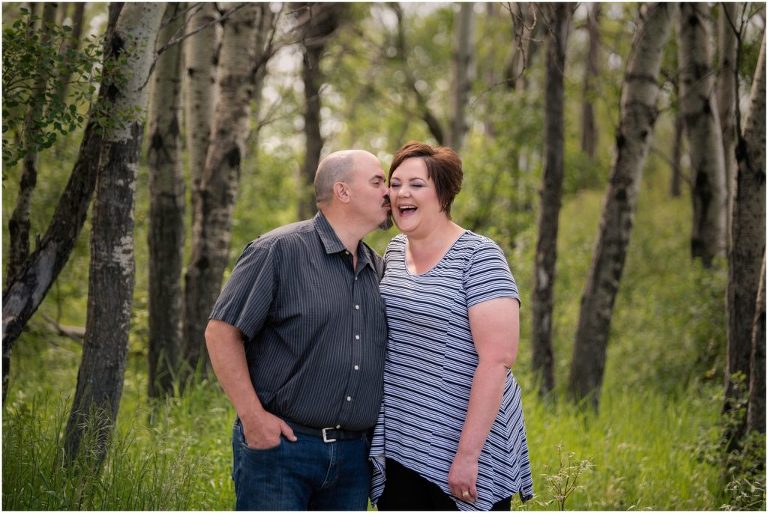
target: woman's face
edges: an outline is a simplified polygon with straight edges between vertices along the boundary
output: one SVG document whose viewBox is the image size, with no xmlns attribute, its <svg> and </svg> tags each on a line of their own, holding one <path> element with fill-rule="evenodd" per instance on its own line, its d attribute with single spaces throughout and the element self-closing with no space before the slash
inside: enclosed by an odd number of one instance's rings
<svg viewBox="0 0 768 513">
<path fill-rule="evenodd" d="M 411 234 L 421 231 L 428 231 L 439 216 L 445 216 L 441 209 L 434 182 L 429 178 L 424 161 L 420 158 L 410 158 L 403 161 L 400 166 L 395 169 L 390 180 L 390 196 L 393 219 L 402 233 Z"/>
</svg>

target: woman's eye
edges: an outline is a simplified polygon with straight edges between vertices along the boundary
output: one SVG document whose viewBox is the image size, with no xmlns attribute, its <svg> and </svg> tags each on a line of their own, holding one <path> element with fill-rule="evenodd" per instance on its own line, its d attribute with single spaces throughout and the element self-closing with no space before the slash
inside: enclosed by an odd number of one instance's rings
<svg viewBox="0 0 768 513">
<path fill-rule="evenodd" d="M 390 186 L 392 188 L 398 188 L 402 185 L 399 183 L 391 183 Z"/>
</svg>

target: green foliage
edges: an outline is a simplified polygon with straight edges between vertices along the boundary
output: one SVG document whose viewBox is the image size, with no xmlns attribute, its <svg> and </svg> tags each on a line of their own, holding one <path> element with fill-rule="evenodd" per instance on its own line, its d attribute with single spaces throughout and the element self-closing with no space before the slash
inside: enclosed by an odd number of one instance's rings
<svg viewBox="0 0 768 513">
<path fill-rule="evenodd" d="M 566 507 L 572 510 L 698 510 L 717 509 L 718 468 L 692 458 L 690 446 L 696 439 L 696 434 L 716 422 L 717 411 L 714 401 L 692 388 L 690 397 L 671 398 L 652 390 L 637 389 L 629 391 L 617 387 L 604 390 L 599 413 L 586 412 L 567 402 L 552 403 L 539 400 L 531 388 L 525 384 L 524 410 L 536 490 L 535 500 L 520 507 L 525 510 L 558 510 L 562 505 L 566 479 L 571 490 Z"/>
<path fill-rule="evenodd" d="M 700 434 L 693 451 L 698 460 L 705 462 L 716 468 L 722 469 L 720 475 L 722 510 L 765 510 L 766 504 L 765 486 L 766 438 L 765 434 L 754 431 L 743 432 L 746 421 L 748 397 L 748 386 L 746 378 L 743 373 L 737 373 L 730 377 L 734 390 L 733 398 L 729 401 L 729 409 L 723 413 L 718 422 Z M 721 389 L 713 398 L 721 405 L 725 399 Z"/>
<path fill-rule="evenodd" d="M 9 406 L 3 418 L 3 508 L 13 510 L 185 510 L 204 508 L 211 501 L 210 486 L 200 490 L 199 476 L 204 473 L 205 458 L 192 454 L 188 440 L 175 438 L 172 430 L 135 423 L 116 434 L 109 445 L 110 449 L 103 469 L 99 472 L 94 459 L 83 453 L 71 464 L 65 466 L 61 434 L 66 418 L 67 401 L 59 397 L 37 397 L 31 404 L 17 403 Z M 83 442 L 83 448 L 92 447 L 93 429 Z"/>
<path fill-rule="evenodd" d="M 514 371 L 523 389 L 527 429 L 537 496 L 518 509 L 687 509 L 750 508 L 765 505 L 764 439 L 750 434 L 741 452 L 725 455 L 720 449 L 723 428 L 721 379 L 725 356 L 725 269 L 704 270 L 689 257 L 690 199 L 667 197 L 668 167 L 652 152 L 647 160 L 631 241 L 614 311 L 600 412 L 588 414 L 565 402 L 539 400 L 530 368 L 530 306 L 538 197 L 543 165 L 543 46 L 530 59 L 525 92 L 505 87 L 502 72 L 512 51 L 510 14 L 503 6 L 497 16 L 477 16 L 477 72 L 468 109 L 471 128 L 461 154 L 466 172 L 463 189 L 453 208 L 454 220 L 498 241 L 505 251 L 523 296 L 520 351 Z M 205 378 L 175 396 L 154 404 L 146 398 L 147 276 L 146 220 L 148 211 L 148 174 L 144 165 L 139 170 L 136 207 L 137 271 L 129 359 L 117 428 L 102 474 L 91 478 L 61 468 L 61 438 L 82 348 L 75 342 L 53 335 L 36 316 L 18 342 L 13 355 L 10 395 L 3 418 L 3 507 L 9 509 L 107 509 L 231 510 L 233 503 L 230 444 L 232 408 L 218 386 Z M 353 4 L 350 16 L 355 22 L 340 29 L 323 60 L 323 130 L 327 152 L 351 146 L 370 149 L 380 157 L 386 170 L 393 151 L 408 138 L 432 141 L 405 80 L 405 70 L 412 70 L 431 108 L 443 124 L 450 116 L 452 6 L 406 4 L 407 69 L 393 54 L 396 37 L 389 5 Z M 602 22 L 604 63 L 595 104 L 601 143 L 594 161 L 582 155 L 577 145 L 585 44 L 575 29 L 569 44 L 566 74 L 566 165 L 559 237 L 553 320 L 557 397 L 564 396 L 581 297 L 592 256 L 612 153 L 620 87 L 638 5 L 605 4 Z M 231 264 L 248 241 L 275 227 L 296 220 L 297 172 L 303 158 L 300 114 L 304 98 L 294 68 L 276 65 L 270 72 L 256 132 L 243 162 L 230 246 Z M 40 309 L 63 324 L 85 325 L 88 273 L 88 225 L 70 260 Z M 45 226 L 67 177 L 61 169 L 75 161 L 80 130 L 58 135 L 54 146 L 40 157 L 40 178 L 32 214 L 33 233 Z M 662 108 L 654 140 L 657 149 L 669 151 L 670 118 Z M 371 233 L 365 240 L 381 253 L 397 230 Z M 4 184 L 3 213 L 7 219 L 17 189 L 13 179 Z M 287 47 L 280 55 L 297 63 L 295 48 Z"/>
<path fill-rule="evenodd" d="M 71 398 L 64 390 L 73 390 L 78 349 L 72 341 L 60 340 L 53 347 L 48 336 L 24 341 L 38 348 L 21 347 L 14 355 L 15 363 L 25 366 L 22 379 L 31 379 L 29 388 L 16 390 L 8 400 L 3 418 L 2 508 L 8 510 L 226 510 L 232 507 L 232 486 L 227 469 L 230 455 L 228 439 L 233 412 L 218 388 L 205 381 L 188 389 L 185 397 L 175 397 L 153 404 L 146 404 L 146 374 L 139 359 L 132 357 L 126 376 L 125 390 L 116 431 L 110 443 L 110 450 L 100 473 L 96 471 L 96 463 L 87 452 L 68 466 L 64 465 L 63 433 Z M 46 355 L 46 369 L 35 369 L 39 350 Z M 95 430 L 90 430 L 82 447 L 91 447 Z"/>
<path fill-rule="evenodd" d="M 541 401 L 536 395 L 530 370 L 530 317 L 528 309 L 535 226 L 517 234 L 515 248 L 506 253 L 524 296 L 520 355 L 514 371 L 524 391 L 524 409 L 536 491 L 535 500 L 514 507 L 526 510 L 556 509 L 599 510 L 655 509 L 712 510 L 724 505 L 751 505 L 760 498 L 760 475 L 750 478 L 742 474 L 724 482 L 721 459 L 695 458 L 700 446 L 713 443 L 721 433 L 720 409 L 722 398 L 720 379 L 711 379 L 696 359 L 711 337 L 722 351 L 722 283 L 689 263 L 687 239 L 690 205 L 686 200 L 668 200 L 656 174 L 646 173 L 625 273 L 617 301 L 600 412 L 586 413 L 564 401 Z M 216 384 L 206 380 L 188 389 L 183 397 L 175 396 L 155 405 L 147 405 L 145 362 L 138 339 L 131 351 L 113 450 L 97 483 L 81 483 L 81 502 L 102 509 L 231 509 L 233 493 L 230 476 L 232 408 Z M 13 414 L 4 416 L 5 443 L 4 450 L 4 506 L 22 509 L 68 508 L 76 506 L 77 477 L 56 473 L 50 463 L 62 425 L 61 414 L 68 406 L 65 392 L 74 390 L 80 347 L 44 332 L 24 334 L 14 354 L 10 398 Z M 602 191 L 581 191 L 564 201 L 559 249 L 555 313 L 557 379 L 561 389 L 566 378 L 579 301 L 599 219 Z M 252 236 L 251 223 L 280 223 L 279 212 L 268 213 L 281 199 L 265 197 L 263 202 L 241 206 L 248 222 L 239 228 L 235 248 Z M 259 187 L 257 175 L 271 181 L 285 174 L 261 175 L 274 165 L 260 156 L 263 167 L 247 178 L 248 187 Z M 106 485 L 140 494 L 132 502 L 117 493 L 111 501 L 99 490 Z M 379 251 L 395 231 L 374 234 L 368 239 Z M 24 420 L 14 412 L 31 404 L 38 404 Z M 693 329 L 703 317 L 712 316 L 710 328 Z M 37 462 L 38 469 L 23 469 L 21 462 Z M 17 440 L 38 430 L 34 439 Z"/>
<path fill-rule="evenodd" d="M 102 475 L 86 479 L 84 474 L 61 468 L 61 435 L 70 398 L 63 391 L 74 385 L 78 347 L 64 340 L 51 347 L 49 337 L 25 341 L 39 348 L 26 347 L 14 354 L 14 379 L 6 413 L 3 417 L 3 508 L 17 510 L 76 509 L 133 510 L 228 510 L 232 508 L 231 455 L 231 423 L 235 413 L 217 385 L 205 379 L 188 389 L 183 397 L 176 396 L 154 404 L 147 404 L 144 359 L 133 353 L 129 361 L 118 425 Z M 527 430 L 536 490 L 535 499 L 525 504 L 516 503 L 516 509 L 541 510 L 566 508 L 579 510 L 674 509 L 698 510 L 718 509 L 719 467 L 690 456 L 700 434 L 717 425 L 719 399 L 712 384 L 701 390 L 692 386 L 688 395 L 668 396 L 655 390 L 607 388 L 599 414 L 587 414 L 571 404 L 539 401 L 521 368 Z"/>
<path fill-rule="evenodd" d="M 758 3 L 744 3 L 741 8 L 736 9 L 737 19 L 733 21 L 736 30 L 741 32 L 743 41 L 739 53 L 738 72 L 740 80 L 745 83 L 739 87 L 744 87 L 745 92 L 749 91 L 751 87 L 751 81 L 755 74 L 755 70 L 758 60 L 760 51 L 763 44 L 763 40 L 755 35 L 759 35 L 764 29 L 765 5 Z M 723 15 L 722 10 L 718 9 L 718 14 Z"/>
<path fill-rule="evenodd" d="M 77 49 L 67 44 L 71 38 L 71 27 L 49 24 L 41 28 L 33 28 L 41 22 L 40 18 L 32 15 L 28 9 L 21 8 L 21 17 L 3 31 L 2 87 L 3 91 L 2 123 L 3 143 L 3 161 L 6 166 L 11 166 L 30 152 L 36 152 L 51 147 L 58 138 L 74 131 L 82 124 L 85 118 L 81 111 L 94 97 L 98 80 L 97 65 L 101 57 L 101 45 L 93 38 L 89 38 Z M 27 111 L 36 113 L 27 129 L 28 137 L 14 140 L 21 133 Z M 70 98 L 64 98 L 59 93 L 66 84 L 70 90 Z"/>
</svg>

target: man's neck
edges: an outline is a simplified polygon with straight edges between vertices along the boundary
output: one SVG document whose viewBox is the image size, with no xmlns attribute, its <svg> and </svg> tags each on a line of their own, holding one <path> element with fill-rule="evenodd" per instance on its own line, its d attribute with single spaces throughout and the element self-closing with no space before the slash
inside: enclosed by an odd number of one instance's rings
<svg viewBox="0 0 768 513">
<path fill-rule="evenodd" d="M 322 212 L 326 219 L 333 229 L 335 233 L 344 246 L 353 256 L 356 264 L 357 256 L 357 250 L 359 243 L 363 236 L 349 221 L 344 219 L 340 213 L 332 210 L 323 210 Z"/>
</svg>

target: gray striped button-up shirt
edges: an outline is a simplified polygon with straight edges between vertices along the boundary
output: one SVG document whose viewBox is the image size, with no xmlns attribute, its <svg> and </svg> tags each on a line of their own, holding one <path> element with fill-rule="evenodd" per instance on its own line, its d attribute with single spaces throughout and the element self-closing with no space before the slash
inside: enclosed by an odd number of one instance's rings
<svg viewBox="0 0 768 513">
<path fill-rule="evenodd" d="M 383 267 L 382 259 L 362 241 L 359 245 L 357 269 L 353 270 L 352 258 L 321 212 L 312 219 L 288 225 L 269 232 L 248 244 L 239 258 L 209 317 L 234 325 L 244 334 L 246 354 L 251 380 L 261 402 L 266 410 L 285 419 L 316 428 L 336 426 L 350 430 L 364 430 L 375 424 L 382 396 L 382 382 L 387 334 L 384 306 L 379 294 L 379 282 Z"/>
</svg>

